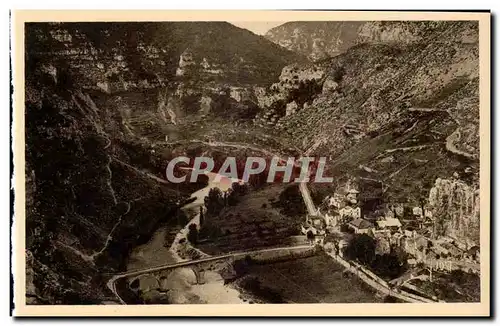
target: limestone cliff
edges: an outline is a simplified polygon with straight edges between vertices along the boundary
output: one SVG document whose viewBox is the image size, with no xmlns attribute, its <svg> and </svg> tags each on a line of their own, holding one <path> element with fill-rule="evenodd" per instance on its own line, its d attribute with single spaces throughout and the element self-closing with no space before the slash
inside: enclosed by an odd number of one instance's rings
<svg viewBox="0 0 500 326">
<path fill-rule="evenodd" d="M 410 44 L 425 41 L 431 36 L 440 37 L 439 32 L 445 25 L 452 29 L 454 22 L 410 21 L 367 21 L 361 22 L 357 21 L 339 22 L 333 21 L 301 22 L 289 22 L 274 28 L 266 33 L 266 38 L 285 48 L 309 57 L 313 61 L 318 61 L 341 54 L 353 46 L 363 43 L 399 43 Z M 477 42 L 477 34 L 469 30 L 458 32 L 457 37 L 461 38 L 463 42 L 470 43 Z"/>
<path fill-rule="evenodd" d="M 308 41 L 297 35 L 298 44 L 309 44 L 304 54 L 337 55 L 333 58 L 313 63 L 260 37 L 226 23 L 180 23 L 35 23 L 26 26 L 26 199 L 28 296 L 32 303 L 98 303 L 111 298 L 104 285 L 105 275 L 121 269 L 129 249 L 146 240 L 158 224 L 175 216 L 178 203 L 200 185 L 186 185 L 174 188 L 161 182 L 165 164 L 174 155 L 207 153 L 198 147 L 174 149 L 170 142 L 201 137 L 208 128 L 221 141 L 228 139 L 255 144 L 256 139 L 268 146 L 332 158 L 325 174 L 334 176 L 337 184 L 353 178 L 376 184 L 367 199 L 367 187 L 361 189 L 360 204 L 373 210 L 381 202 L 419 206 L 423 199 L 435 207 L 433 216 L 445 232 L 477 239 L 478 146 L 479 106 L 477 24 L 467 22 L 425 23 L 370 23 L 339 27 L 340 37 L 328 36 L 326 24 Z"/>
<path fill-rule="evenodd" d="M 479 239 L 480 220 L 479 211 L 479 191 L 475 186 L 471 186 L 462 181 L 455 179 L 444 179 L 438 178 L 429 193 L 429 197 L 428 201 L 432 215 L 435 220 L 436 235 L 451 235 L 459 239 L 469 239 L 478 245 Z"/>
<path fill-rule="evenodd" d="M 319 22 L 289 22 L 274 28 L 267 32 L 265 37 L 285 48 L 299 53 L 309 57 L 311 60 L 316 61 L 340 54 L 352 46 L 356 44 L 358 36 L 358 29 L 365 23 L 361 22 L 337 22 L 333 21 L 325 22 L 317 21 Z"/>
<path fill-rule="evenodd" d="M 479 144 L 479 94 L 478 25 L 472 22 L 370 22 L 363 25 L 358 36 L 359 43 L 333 58 L 312 64 L 295 66 L 297 74 L 314 69 L 322 72 L 321 77 L 313 80 L 316 86 L 307 90 L 304 94 L 293 93 L 293 74 L 290 86 L 281 80 L 276 88 L 268 90 L 270 101 L 260 116 L 262 125 L 273 125 L 286 137 L 296 140 L 295 145 L 305 153 L 331 157 L 333 161 L 328 171 L 340 180 L 353 176 L 381 184 L 383 195 L 367 199 L 374 203 L 403 203 L 409 208 L 419 206 L 421 201 L 428 201 L 429 193 L 439 177 L 443 180 L 455 178 L 472 189 L 477 189 L 479 176 L 478 162 Z M 448 232 L 477 239 L 475 235 L 464 233 L 465 224 L 474 229 L 475 214 L 461 215 L 459 205 L 451 211 L 455 222 L 446 222 Z"/>
</svg>

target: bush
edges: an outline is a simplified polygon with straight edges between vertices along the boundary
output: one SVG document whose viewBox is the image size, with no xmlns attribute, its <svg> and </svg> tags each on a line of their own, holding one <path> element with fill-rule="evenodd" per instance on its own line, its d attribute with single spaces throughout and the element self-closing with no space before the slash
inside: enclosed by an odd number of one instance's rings
<svg viewBox="0 0 500 326">
<path fill-rule="evenodd" d="M 193 244 L 197 244 L 198 238 L 198 232 L 196 224 L 190 224 L 189 227 L 189 232 L 187 238 L 189 242 Z"/>
<path fill-rule="evenodd" d="M 369 236 L 365 234 L 357 234 L 352 237 L 346 249 L 346 254 L 348 258 L 353 260 L 357 260 L 364 264 L 371 265 L 376 258 L 375 253 L 376 243 L 374 239 Z"/>
<path fill-rule="evenodd" d="M 337 67 L 339 68 L 335 69 L 332 75 L 334 81 L 338 83 L 340 83 L 342 81 L 343 77 L 345 74 L 345 69 L 342 67 Z"/>
</svg>

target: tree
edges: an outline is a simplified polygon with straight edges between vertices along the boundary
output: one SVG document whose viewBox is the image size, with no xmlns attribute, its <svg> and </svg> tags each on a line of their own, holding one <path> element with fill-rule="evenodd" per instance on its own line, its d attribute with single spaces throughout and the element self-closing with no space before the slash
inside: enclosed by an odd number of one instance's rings
<svg viewBox="0 0 500 326">
<path fill-rule="evenodd" d="M 204 207 L 200 206 L 200 227 L 203 227 L 205 223 L 204 224 L 205 220 L 204 215 L 203 208 Z"/>
<path fill-rule="evenodd" d="M 375 259 L 375 253 L 376 243 L 374 239 L 369 236 L 365 234 L 355 234 L 350 240 L 346 250 L 346 254 L 349 259 L 357 260 L 364 264 L 370 265 Z"/>
<path fill-rule="evenodd" d="M 279 204 L 282 208 L 283 215 L 291 216 L 300 216 L 306 214 L 306 209 L 305 204 L 300 192 L 298 185 L 289 185 L 284 191 L 280 193 L 279 198 Z"/>
<path fill-rule="evenodd" d="M 398 277 L 402 275 L 407 269 L 406 259 L 393 252 L 389 254 L 377 255 L 371 266 L 374 270 L 376 274 L 382 277 L 393 279 Z"/>
<path fill-rule="evenodd" d="M 196 224 L 190 224 L 189 227 L 189 232 L 187 238 L 190 243 L 195 244 L 197 243 L 198 239 L 198 232 Z"/>
<path fill-rule="evenodd" d="M 314 241 L 314 237 L 315 238 L 313 233 L 312 231 L 308 231 L 307 234 L 307 238 L 310 242 Z"/>
<path fill-rule="evenodd" d="M 207 209 L 207 215 L 211 216 L 215 216 L 218 215 L 223 208 L 224 206 L 224 197 L 221 190 L 217 188 L 212 188 L 209 192 L 208 196 L 205 197 L 205 206 Z"/>
</svg>

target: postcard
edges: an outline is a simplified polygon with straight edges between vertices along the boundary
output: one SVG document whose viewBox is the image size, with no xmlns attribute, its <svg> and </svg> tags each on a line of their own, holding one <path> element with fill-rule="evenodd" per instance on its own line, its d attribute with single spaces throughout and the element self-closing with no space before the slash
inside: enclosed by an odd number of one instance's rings
<svg viewBox="0 0 500 326">
<path fill-rule="evenodd" d="M 15 316 L 490 316 L 490 12 L 351 11 L 16 11 L 12 12 L 13 152 L 14 217 L 12 233 Z"/>
</svg>

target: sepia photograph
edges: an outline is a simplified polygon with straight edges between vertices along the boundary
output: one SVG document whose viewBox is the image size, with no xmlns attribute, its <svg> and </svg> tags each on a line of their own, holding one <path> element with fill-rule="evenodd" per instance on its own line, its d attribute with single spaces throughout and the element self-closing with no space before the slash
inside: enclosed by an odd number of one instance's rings
<svg viewBox="0 0 500 326">
<path fill-rule="evenodd" d="M 15 309 L 19 315 L 253 316 L 276 315 L 367 316 L 371 315 L 484 316 L 490 315 L 490 12 L 365 12 L 245 11 L 70 12 L 15 11 L 13 138 L 15 189 Z"/>
</svg>

